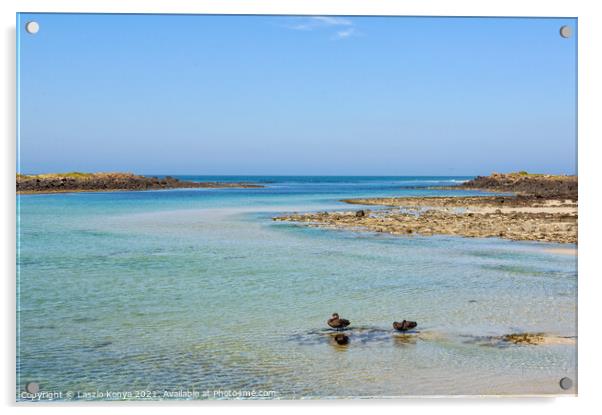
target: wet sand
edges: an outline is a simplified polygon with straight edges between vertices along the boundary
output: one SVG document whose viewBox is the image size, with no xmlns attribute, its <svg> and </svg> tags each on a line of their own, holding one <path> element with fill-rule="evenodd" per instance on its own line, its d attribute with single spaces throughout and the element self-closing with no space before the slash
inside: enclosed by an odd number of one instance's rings
<svg viewBox="0 0 602 415">
<path fill-rule="evenodd" d="M 549 248 L 544 250 L 546 252 L 556 254 L 566 255 L 573 256 L 577 256 L 579 251 L 575 248 Z"/>
</svg>

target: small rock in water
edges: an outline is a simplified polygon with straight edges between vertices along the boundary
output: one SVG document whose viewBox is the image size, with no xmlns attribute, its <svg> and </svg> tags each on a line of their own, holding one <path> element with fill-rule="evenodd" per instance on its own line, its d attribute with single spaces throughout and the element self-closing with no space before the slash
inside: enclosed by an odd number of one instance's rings
<svg viewBox="0 0 602 415">
<path fill-rule="evenodd" d="M 501 337 L 501 341 L 517 344 L 539 344 L 544 343 L 545 339 L 545 333 L 513 333 L 511 334 L 507 334 Z"/>
<path fill-rule="evenodd" d="M 363 210 L 358 210 L 355 215 L 357 217 L 363 217 L 367 216 L 367 211 Z"/>
</svg>

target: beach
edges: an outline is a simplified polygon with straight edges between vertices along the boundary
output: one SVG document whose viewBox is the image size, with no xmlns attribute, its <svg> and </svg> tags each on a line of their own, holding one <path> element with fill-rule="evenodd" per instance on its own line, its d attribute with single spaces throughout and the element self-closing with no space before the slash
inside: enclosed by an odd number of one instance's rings
<svg viewBox="0 0 602 415">
<path fill-rule="evenodd" d="M 330 230 L 271 218 L 288 214 L 343 211 L 351 205 L 340 200 L 447 197 L 492 197 L 492 193 L 474 190 L 432 188 L 458 186 L 470 177 L 282 177 L 274 176 L 200 177 L 184 176 L 181 181 L 258 183 L 262 188 L 205 188 L 17 195 L 19 211 L 17 393 L 34 380 L 46 390 L 84 391 L 79 400 L 101 399 L 93 391 L 159 390 L 161 399 L 183 399 L 180 390 L 275 391 L 274 399 L 460 394 L 465 395 L 496 394 L 509 395 L 574 394 L 577 388 L 562 390 L 557 385 L 561 376 L 576 379 L 576 312 L 577 274 L 576 257 L 562 252 L 577 249 L 575 244 L 415 233 L 410 237 L 351 229 Z M 348 346 L 336 345 L 326 321 L 334 311 L 350 320 Z M 404 334 L 392 330 L 392 321 L 417 320 L 417 331 Z M 214 394 L 196 399 L 220 399 Z M 378 207 L 353 205 L 358 210 Z"/>
</svg>

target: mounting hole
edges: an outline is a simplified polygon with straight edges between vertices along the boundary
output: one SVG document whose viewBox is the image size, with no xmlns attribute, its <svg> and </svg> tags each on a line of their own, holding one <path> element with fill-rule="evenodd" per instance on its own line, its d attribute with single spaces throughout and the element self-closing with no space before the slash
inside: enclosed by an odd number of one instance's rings
<svg viewBox="0 0 602 415">
<path fill-rule="evenodd" d="M 568 390 L 569 389 L 573 386 L 573 382 L 571 378 L 567 377 L 562 377 L 564 378 L 561 378 L 559 383 L 560 387 L 564 390 Z"/>
<path fill-rule="evenodd" d="M 572 33 L 572 29 L 570 26 L 566 25 L 565 25 L 560 28 L 559 32 L 562 38 L 567 38 L 571 37 Z"/>
<path fill-rule="evenodd" d="M 39 24 L 35 21 L 29 21 L 31 22 L 27 22 L 25 26 L 26 31 L 31 34 L 37 34 L 40 28 Z"/>
<path fill-rule="evenodd" d="M 39 392 L 39 384 L 35 382 L 29 382 L 28 384 L 27 382 L 26 388 L 25 388 L 28 393 L 35 394 Z"/>
</svg>

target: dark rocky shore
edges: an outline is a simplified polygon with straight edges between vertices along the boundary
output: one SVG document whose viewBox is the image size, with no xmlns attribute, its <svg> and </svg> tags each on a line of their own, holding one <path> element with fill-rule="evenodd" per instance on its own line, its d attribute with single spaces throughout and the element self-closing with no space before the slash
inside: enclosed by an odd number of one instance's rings
<svg viewBox="0 0 602 415">
<path fill-rule="evenodd" d="M 171 189 L 180 188 L 260 188 L 264 186 L 250 183 L 197 182 L 184 181 L 168 176 L 163 178 L 142 176 L 129 173 L 60 173 L 56 174 L 26 175 L 17 174 L 16 181 L 16 191 L 22 193 L 82 192 L 89 191 L 110 191 Z"/>
<path fill-rule="evenodd" d="M 577 176 L 545 175 L 543 174 L 531 174 L 523 172 L 504 174 L 494 173 L 489 176 L 479 176 L 454 188 L 488 190 L 499 192 L 510 192 L 522 195 L 538 198 L 568 199 L 576 201 L 578 197 L 578 181 Z"/>
</svg>

